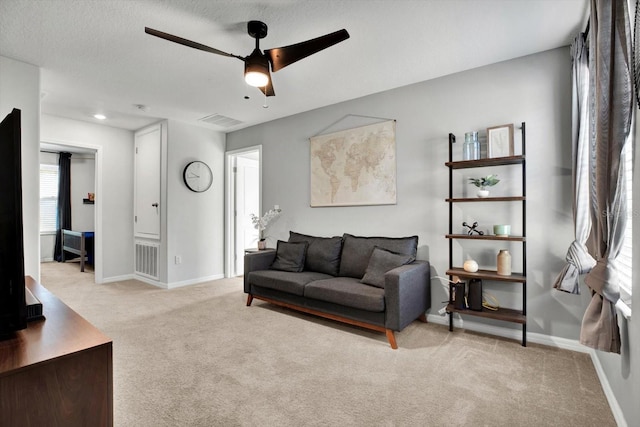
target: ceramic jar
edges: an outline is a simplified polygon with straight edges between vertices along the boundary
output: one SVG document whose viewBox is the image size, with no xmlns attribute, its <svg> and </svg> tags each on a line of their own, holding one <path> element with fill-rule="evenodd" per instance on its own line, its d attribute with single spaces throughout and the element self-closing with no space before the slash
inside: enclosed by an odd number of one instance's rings
<svg viewBox="0 0 640 427">
<path fill-rule="evenodd" d="M 504 276 L 511 276 L 511 256 L 508 250 L 500 250 L 497 256 L 497 274 Z"/>
</svg>

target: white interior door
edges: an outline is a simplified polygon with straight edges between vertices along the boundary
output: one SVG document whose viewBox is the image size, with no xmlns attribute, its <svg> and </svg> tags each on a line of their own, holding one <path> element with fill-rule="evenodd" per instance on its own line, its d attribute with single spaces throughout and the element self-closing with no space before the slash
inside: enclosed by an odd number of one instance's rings
<svg viewBox="0 0 640 427">
<path fill-rule="evenodd" d="M 253 226 L 250 215 L 254 214 L 260 217 L 259 206 L 259 162 L 253 153 L 245 156 L 238 156 L 236 160 L 236 183 L 235 187 L 236 193 L 234 198 L 236 203 L 235 210 L 236 213 L 235 218 L 235 271 L 236 275 L 242 274 L 244 270 L 244 250 L 247 248 L 257 248 L 258 236 L 258 230 Z"/>
<path fill-rule="evenodd" d="M 139 237 L 160 239 L 160 205 L 161 144 L 161 126 L 157 125 L 139 132 L 135 136 L 135 217 L 134 234 Z"/>
<path fill-rule="evenodd" d="M 226 159 L 225 165 L 225 277 L 235 277 L 244 274 L 244 251 L 248 248 L 257 248 L 258 233 L 251 223 L 250 218 L 251 212 L 259 216 L 261 207 L 261 154 L 262 148 L 259 144 L 251 147 L 230 151 L 225 154 Z"/>
</svg>

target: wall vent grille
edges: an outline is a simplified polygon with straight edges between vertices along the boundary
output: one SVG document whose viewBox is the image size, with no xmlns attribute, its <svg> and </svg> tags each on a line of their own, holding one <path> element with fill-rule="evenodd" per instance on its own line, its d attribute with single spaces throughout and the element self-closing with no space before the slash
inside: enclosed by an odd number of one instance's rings
<svg viewBox="0 0 640 427">
<path fill-rule="evenodd" d="M 157 280 L 159 279 L 158 273 L 159 267 L 159 245 L 145 242 L 135 241 L 135 273 L 147 277 Z"/>
<path fill-rule="evenodd" d="M 200 121 L 222 127 L 227 128 L 235 126 L 243 123 L 244 122 L 216 113 L 198 120 Z"/>
</svg>

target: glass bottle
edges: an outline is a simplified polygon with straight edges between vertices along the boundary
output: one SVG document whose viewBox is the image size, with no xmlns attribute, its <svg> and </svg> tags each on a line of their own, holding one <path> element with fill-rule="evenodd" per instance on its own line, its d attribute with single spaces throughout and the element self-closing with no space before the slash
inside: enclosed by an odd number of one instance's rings
<svg viewBox="0 0 640 427">
<path fill-rule="evenodd" d="M 473 155 L 472 151 L 473 145 L 471 139 L 471 133 L 466 133 L 465 136 L 465 141 L 463 145 L 463 160 L 473 160 Z"/>
<path fill-rule="evenodd" d="M 478 132 L 472 132 L 472 141 L 473 147 L 472 152 L 474 161 L 475 160 L 479 160 L 480 158 L 480 145 L 478 136 Z"/>
<path fill-rule="evenodd" d="M 478 139 L 478 132 L 466 132 L 465 135 L 465 141 L 463 145 L 463 160 L 476 160 L 480 158 L 480 147 Z"/>
<path fill-rule="evenodd" d="M 511 256 L 508 250 L 500 250 L 497 256 L 497 275 L 510 276 L 511 274 Z"/>
</svg>

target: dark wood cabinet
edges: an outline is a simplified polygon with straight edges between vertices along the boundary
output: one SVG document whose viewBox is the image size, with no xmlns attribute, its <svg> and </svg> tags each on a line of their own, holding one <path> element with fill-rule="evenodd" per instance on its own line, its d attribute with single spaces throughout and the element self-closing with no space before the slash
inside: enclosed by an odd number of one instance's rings
<svg viewBox="0 0 640 427">
<path fill-rule="evenodd" d="M 17 332 L 12 338 L 0 341 L 0 424 L 14 427 L 29 426 L 113 426 L 113 396 L 112 341 L 33 279 L 27 276 L 25 285 L 42 304 L 45 320 L 29 322 L 27 329 Z"/>
</svg>

